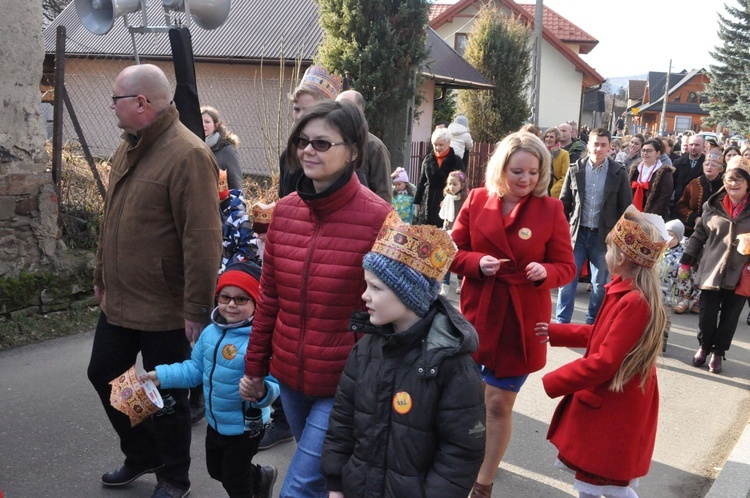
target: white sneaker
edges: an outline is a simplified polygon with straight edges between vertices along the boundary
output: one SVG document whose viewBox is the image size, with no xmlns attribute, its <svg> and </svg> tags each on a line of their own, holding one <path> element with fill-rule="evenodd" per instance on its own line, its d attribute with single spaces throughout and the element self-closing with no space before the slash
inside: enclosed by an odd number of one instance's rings
<svg viewBox="0 0 750 498">
<path fill-rule="evenodd" d="M 441 289 L 439 294 L 442 296 L 447 296 L 450 289 L 449 285 L 442 283 L 441 285 Z"/>
</svg>

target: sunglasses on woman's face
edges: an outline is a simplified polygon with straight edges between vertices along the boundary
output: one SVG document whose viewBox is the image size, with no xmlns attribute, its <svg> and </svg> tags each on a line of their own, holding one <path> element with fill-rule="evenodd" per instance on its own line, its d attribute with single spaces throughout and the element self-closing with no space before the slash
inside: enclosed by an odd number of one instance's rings
<svg viewBox="0 0 750 498">
<path fill-rule="evenodd" d="M 305 149 L 308 145 L 312 145 L 313 149 L 319 152 L 324 152 L 328 150 L 333 146 L 346 144 L 346 142 L 330 142 L 325 140 L 319 139 L 310 140 L 300 136 L 292 137 L 292 143 L 296 148 L 301 150 Z"/>
</svg>

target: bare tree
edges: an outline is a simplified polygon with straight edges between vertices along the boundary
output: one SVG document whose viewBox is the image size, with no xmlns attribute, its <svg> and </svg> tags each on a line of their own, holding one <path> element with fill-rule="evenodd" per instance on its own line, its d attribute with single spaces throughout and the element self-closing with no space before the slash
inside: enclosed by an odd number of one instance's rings
<svg viewBox="0 0 750 498">
<path fill-rule="evenodd" d="M 44 17 L 43 22 L 44 26 L 48 25 L 48 24 L 54 20 L 71 1 L 72 0 L 42 0 L 43 12 Z"/>
</svg>

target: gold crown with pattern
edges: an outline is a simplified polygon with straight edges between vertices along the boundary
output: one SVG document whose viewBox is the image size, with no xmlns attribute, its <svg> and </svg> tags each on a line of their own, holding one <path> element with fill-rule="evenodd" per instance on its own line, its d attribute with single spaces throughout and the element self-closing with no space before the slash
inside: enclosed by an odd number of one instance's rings
<svg viewBox="0 0 750 498">
<path fill-rule="evenodd" d="M 253 230 L 257 233 L 266 233 L 270 224 L 275 206 L 275 202 L 267 204 L 259 202 L 252 206 L 253 226 Z"/>
<path fill-rule="evenodd" d="M 648 268 L 653 268 L 658 261 L 662 252 L 667 245 L 667 241 L 654 241 L 638 222 L 626 218 L 624 214 L 619 220 L 613 229 L 611 233 L 613 241 L 628 259 L 641 266 Z"/>
<path fill-rule="evenodd" d="M 312 87 L 321 92 L 327 98 L 334 100 L 340 92 L 343 84 L 342 79 L 337 75 L 329 72 L 325 67 L 319 66 L 309 66 L 303 76 L 300 85 L 305 86 Z"/>
<path fill-rule="evenodd" d="M 372 251 L 404 264 L 431 279 L 440 280 L 444 277 L 457 251 L 456 246 L 447 232 L 431 225 L 420 225 L 416 226 L 403 223 L 395 211 L 391 211 L 386 218 L 373 246 Z"/>
</svg>

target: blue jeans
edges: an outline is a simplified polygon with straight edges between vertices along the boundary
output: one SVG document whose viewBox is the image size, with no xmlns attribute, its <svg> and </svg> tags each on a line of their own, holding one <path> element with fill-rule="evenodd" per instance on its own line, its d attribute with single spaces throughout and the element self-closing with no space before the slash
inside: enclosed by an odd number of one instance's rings
<svg viewBox="0 0 750 498">
<path fill-rule="evenodd" d="M 605 257 L 606 251 L 599 248 L 598 231 L 585 230 L 581 227 L 578 232 L 573 252 L 576 265 L 576 275 L 572 282 L 559 289 L 556 310 L 556 322 L 561 323 L 570 323 L 574 309 L 577 286 L 583 265 L 588 257 L 591 269 L 591 282 L 592 288 L 589 299 L 589 304 L 586 317 L 586 324 L 593 324 L 604 297 L 604 285 L 608 282 L 609 278 Z"/>
<path fill-rule="evenodd" d="M 297 448 L 290 463 L 280 494 L 280 498 L 327 498 L 328 494 L 326 478 L 320 473 L 320 461 L 323 444 L 327 429 L 334 398 L 319 398 L 307 396 L 303 393 L 293 390 L 284 384 L 280 382 L 280 392 L 285 413 L 291 430 L 297 443 Z"/>
</svg>

